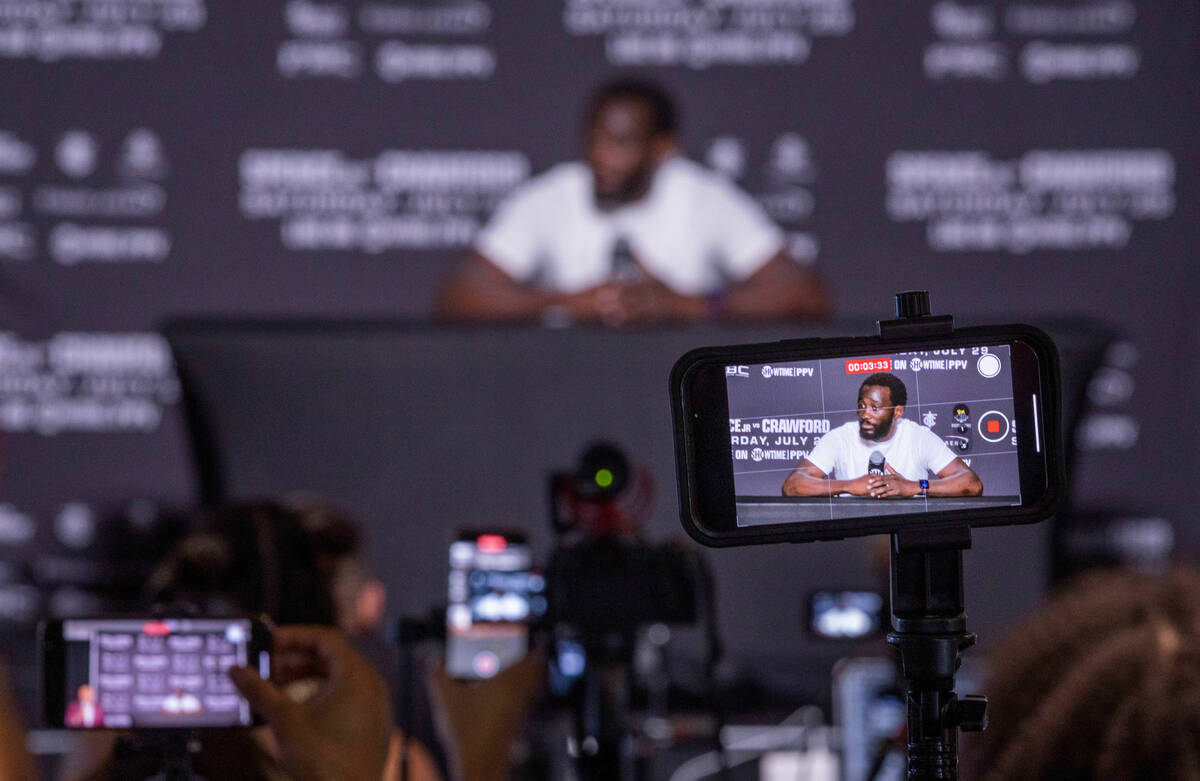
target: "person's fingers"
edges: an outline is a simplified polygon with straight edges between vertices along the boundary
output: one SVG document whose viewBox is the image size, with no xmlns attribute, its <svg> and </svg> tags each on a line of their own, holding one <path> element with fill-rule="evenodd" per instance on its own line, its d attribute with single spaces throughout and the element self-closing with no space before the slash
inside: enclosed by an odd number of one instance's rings
<svg viewBox="0 0 1200 781">
<path fill-rule="evenodd" d="M 262 679 L 255 670 L 249 667 L 234 666 L 229 668 L 228 676 L 238 690 L 256 712 L 269 723 L 275 726 L 286 726 L 291 720 L 297 707 L 282 691 L 269 681 Z"/>
<path fill-rule="evenodd" d="M 899 476 L 900 473 L 892 466 L 892 464 L 885 461 L 884 468 L 889 472 L 894 475 Z"/>
<path fill-rule="evenodd" d="M 313 654 L 305 651 L 287 650 L 274 652 L 271 658 L 271 678 L 278 685 L 284 685 L 307 678 L 325 677 L 324 664 L 315 658 Z"/>
<path fill-rule="evenodd" d="M 353 658 L 353 650 L 349 643 L 338 630 L 331 627 L 311 626 L 288 626 L 277 628 L 273 634 L 273 647 L 275 652 L 280 654 L 295 653 L 309 655 L 316 672 L 334 678 L 343 674 L 347 660 Z"/>
</svg>

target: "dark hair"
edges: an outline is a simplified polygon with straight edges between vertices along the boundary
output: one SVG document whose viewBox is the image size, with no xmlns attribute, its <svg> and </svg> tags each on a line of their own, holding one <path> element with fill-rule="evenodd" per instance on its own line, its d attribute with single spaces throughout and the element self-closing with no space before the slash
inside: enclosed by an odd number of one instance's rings
<svg viewBox="0 0 1200 781">
<path fill-rule="evenodd" d="M 272 500 L 228 504 L 201 517 L 197 530 L 175 546 L 151 576 L 146 588 L 148 600 L 159 605 L 192 606 L 204 613 L 268 614 L 277 624 L 336 624 L 336 618 L 329 576 L 321 569 L 313 541 L 298 512 Z"/>
<path fill-rule="evenodd" d="M 1116 572 L 1092 573 L 1077 582 L 1009 636 L 997 650 L 990 684 L 989 729 L 979 737 L 975 752 L 965 751 L 966 764 L 978 766 L 981 781 L 1091 781 L 1095 779 L 1140 778 L 1175 781 L 1200 779 L 1200 574 L 1181 568 L 1159 578 Z"/>
<path fill-rule="evenodd" d="M 591 126 L 602 108 L 609 103 L 618 100 L 634 100 L 643 102 L 649 109 L 652 117 L 652 130 L 655 135 L 671 135 L 677 132 L 677 114 L 673 101 L 665 90 L 655 83 L 645 80 L 627 78 L 607 82 L 596 89 L 590 97 L 585 117 L 587 125 Z"/>
<path fill-rule="evenodd" d="M 885 387 L 889 389 L 892 406 L 904 406 L 907 401 L 907 392 L 904 383 L 893 374 L 880 372 L 872 374 L 863 380 L 859 390 L 860 396 L 864 387 L 875 386 Z"/>
</svg>

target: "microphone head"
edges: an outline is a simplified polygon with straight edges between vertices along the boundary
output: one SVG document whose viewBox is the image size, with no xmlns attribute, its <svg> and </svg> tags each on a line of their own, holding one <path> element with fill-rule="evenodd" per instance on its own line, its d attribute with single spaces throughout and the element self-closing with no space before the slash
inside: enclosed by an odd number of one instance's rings
<svg viewBox="0 0 1200 781">
<path fill-rule="evenodd" d="M 870 453 L 869 462 L 873 467 L 882 467 L 885 461 L 885 458 L 881 451 L 875 450 Z"/>
</svg>

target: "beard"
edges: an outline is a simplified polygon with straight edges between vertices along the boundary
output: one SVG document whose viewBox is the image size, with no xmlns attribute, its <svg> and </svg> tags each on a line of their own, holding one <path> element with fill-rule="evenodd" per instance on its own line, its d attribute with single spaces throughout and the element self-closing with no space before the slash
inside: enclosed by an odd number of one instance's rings
<svg viewBox="0 0 1200 781">
<path fill-rule="evenodd" d="M 863 430 L 864 421 L 860 421 L 860 437 L 872 441 L 882 441 L 891 433 L 895 418 L 893 411 L 893 414 L 876 424 L 873 431 L 869 433 Z"/>
<path fill-rule="evenodd" d="M 614 183 L 606 188 L 601 188 L 598 183 L 594 182 L 593 193 L 597 208 L 602 211 L 610 211 L 623 205 L 642 199 L 649 191 L 655 170 L 651 164 L 632 171 L 624 180 Z"/>
</svg>

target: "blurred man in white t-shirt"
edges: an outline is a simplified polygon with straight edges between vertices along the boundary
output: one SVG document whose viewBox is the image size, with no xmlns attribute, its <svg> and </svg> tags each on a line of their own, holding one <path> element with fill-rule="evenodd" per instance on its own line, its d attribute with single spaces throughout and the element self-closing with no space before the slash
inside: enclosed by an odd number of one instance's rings
<svg viewBox="0 0 1200 781">
<path fill-rule="evenodd" d="M 860 387 L 857 404 L 857 421 L 849 422 L 822 436 L 809 455 L 784 481 L 781 492 L 787 496 L 825 496 L 842 493 L 880 498 L 979 496 L 984 489 L 978 475 L 949 449 L 941 439 L 928 428 L 903 417 L 907 397 L 906 388 L 899 378 L 889 373 L 877 373 L 866 377 Z"/>
<path fill-rule="evenodd" d="M 600 321 L 615 325 L 660 320 L 692 320 L 715 316 L 738 318 L 822 317 L 828 313 L 828 296 L 816 275 L 794 263 L 785 250 L 785 236 L 755 201 L 723 177 L 679 155 L 674 110 L 667 95 L 653 84 L 622 80 L 598 89 L 588 106 L 584 161 L 565 162 L 526 183 L 505 200 L 479 235 L 473 252 L 441 290 L 437 307 L 443 316 L 466 319 L 535 319 Z"/>
</svg>

